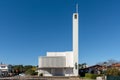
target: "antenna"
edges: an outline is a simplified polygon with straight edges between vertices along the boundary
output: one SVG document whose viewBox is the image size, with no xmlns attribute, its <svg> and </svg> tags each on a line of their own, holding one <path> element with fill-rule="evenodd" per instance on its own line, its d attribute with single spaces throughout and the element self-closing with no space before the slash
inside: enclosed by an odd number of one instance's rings
<svg viewBox="0 0 120 80">
<path fill-rule="evenodd" d="M 76 13 L 78 13 L 78 4 L 76 4 Z"/>
</svg>

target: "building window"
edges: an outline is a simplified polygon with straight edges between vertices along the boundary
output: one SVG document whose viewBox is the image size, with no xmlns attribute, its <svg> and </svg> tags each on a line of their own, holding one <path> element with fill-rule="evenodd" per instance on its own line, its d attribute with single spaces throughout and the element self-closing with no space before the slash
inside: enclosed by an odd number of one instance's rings
<svg viewBox="0 0 120 80">
<path fill-rule="evenodd" d="M 75 14 L 74 18 L 77 19 L 77 15 Z"/>
<path fill-rule="evenodd" d="M 1 68 L 5 68 L 7 66 L 1 66 Z"/>
<path fill-rule="evenodd" d="M 75 69 L 77 69 L 77 63 L 75 63 Z"/>
</svg>

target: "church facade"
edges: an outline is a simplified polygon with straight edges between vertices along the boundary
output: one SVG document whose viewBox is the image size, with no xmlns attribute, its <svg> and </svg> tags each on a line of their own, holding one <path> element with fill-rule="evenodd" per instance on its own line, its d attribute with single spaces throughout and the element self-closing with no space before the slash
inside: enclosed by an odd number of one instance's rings
<svg viewBox="0 0 120 80">
<path fill-rule="evenodd" d="M 72 30 L 73 30 L 72 32 L 73 36 L 72 34 L 73 40 L 73 49 L 72 51 L 60 52 L 47 52 L 46 56 L 40 56 L 38 60 L 38 75 L 43 74 L 43 76 L 78 76 L 78 37 L 79 31 L 78 27 L 79 25 L 78 21 L 79 23 L 78 19 L 79 19 L 77 8 L 75 13 L 73 13 L 73 18 L 72 22 L 73 26 Z"/>
</svg>

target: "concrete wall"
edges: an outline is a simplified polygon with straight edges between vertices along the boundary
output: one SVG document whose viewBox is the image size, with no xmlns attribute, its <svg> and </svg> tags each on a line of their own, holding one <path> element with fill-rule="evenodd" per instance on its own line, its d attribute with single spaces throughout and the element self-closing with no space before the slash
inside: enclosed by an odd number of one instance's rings
<svg viewBox="0 0 120 80">
<path fill-rule="evenodd" d="M 48 56 L 50 57 L 47 56 L 45 57 L 40 57 L 39 60 L 39 68 L 45 68 L 43 67 L 47 68 L 51 67 L 49 68 L 54 67 L 52 68 L 61 67 L 66 67 L 66 60 L 65 56 Z"/>
<path fill-rule="evenodd" d="M 73 52 L 71 51 L 67 51 L 65 52 L 47 52 L 47 55 L 48 57 L 53 56 L 64 56 L 66 59 L 66 66 L 64 67 L 74 67 L 73 60 Z"/>
<path fill-rule="evenodd" d="M 67 51 L 69 52 L 66 52 L 65 56 L 66 54 L 66 67 L 74 67 L 73 60 L 73 52 L 71 51 Z"/>
<path fill-rule="evenodd" d="M 43 57 L 39 57 L 39 64 L 38 62 L 39 66 L 37 67 L 42 68 L 46 68 L 42 70 L 38 70 L 38 75 L 41 73 L 45 74 L 43 75 L 46 76 L 56 76 L 54 74 L 58 75 L 56 74 L 60 72 L 60 73 L 63 73 L 63 75 L 61 74 L 61 76 L 69 76 L 73 76 L 73 66 L 74 68 L 73 59 L 73 52 L 71 51 L 68 51 L 64 52 L 47 52 L 47 56 Z M 63 71 L 61 72 L 61 69 L 58 67 L 61 67 Z M 54 69 L 50 69 L 53 67 Z M 57 69 L 54 68 L 56 67 Z"/>
<path fill-rule="evenodd" d="M 74 13 L 73 16 L 73 58 L 74 64 L 73 62 L 74 66 L 74 72 L 75 76 L 78 76 L 78 43 L 79 45 L 78 40 L 78 31 L 79 33 L 78 28 L 78 13 Z M 77 69 L 76 67 L 77 65 Z"/>
<path fill-rule="evenodd" d="M 71 68 L 47 68 L 39 70 L 39 74 L 42 73 L 44 77 L 45 76 L 73 76 L 73 69 Z"/>
<path fill-rule="evenodd" d="M 47 52 L 47 56 L 66 56 L 66 52 Z"/>
</svg>

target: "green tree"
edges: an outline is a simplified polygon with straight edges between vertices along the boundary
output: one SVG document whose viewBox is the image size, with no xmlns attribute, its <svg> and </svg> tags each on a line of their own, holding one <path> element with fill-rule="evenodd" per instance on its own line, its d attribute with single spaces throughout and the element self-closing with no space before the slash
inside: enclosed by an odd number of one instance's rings
<svg viewBox="0 0 120 80">
<path fill-rule="evenodd" d="M 22 65 L 15 65 L 13 66 L 12 67 L 12 72 L 16 74 L 18 74 L 24 72 L 23 68 L 24 70 L 24 66 Z"/>
<path fill-rule="evenodd" d="M 114 68 L 109 68 L 108 70 L 107 68 L 106 75 L 111 76 L 120 76 L 120 71 L 118 69 Z"/>
<path fill-rule="evenodd" d="M 34 71 L 35 70 L 29 69 L 25 72 L 25 74 L 32 75 L 33 75 Z"/>
<path fill-rule="evenodd" d="M 83 63 L 78 65 L 80 70 L 81 69 L 82 69 L 87 67 L 87 64 L 86 63 Z"/>
<path fill-rule="evenodd" d="M 29 69 L 25 72 L 25 74 L 30 75 L 37 75 L 36 68 L 37 67 L 33 67 Z"/>
<path fill-rule="evenodd" d="M 22 66 L 24 65 L 13 65 L 12 68 L 12 72 L 18 75 L 18 74 L 23 73 L 25 73 L 31 75 L 36 75 L 37 73 L 36 72 L 37 66 L 28 65 Z"/>
<path fill-rule="evenodd" d="M 25 67 L 24 65 L 24 70 L 25 72 L 33 67 L 32 65 L 26 65 Z"/>
</svg>

